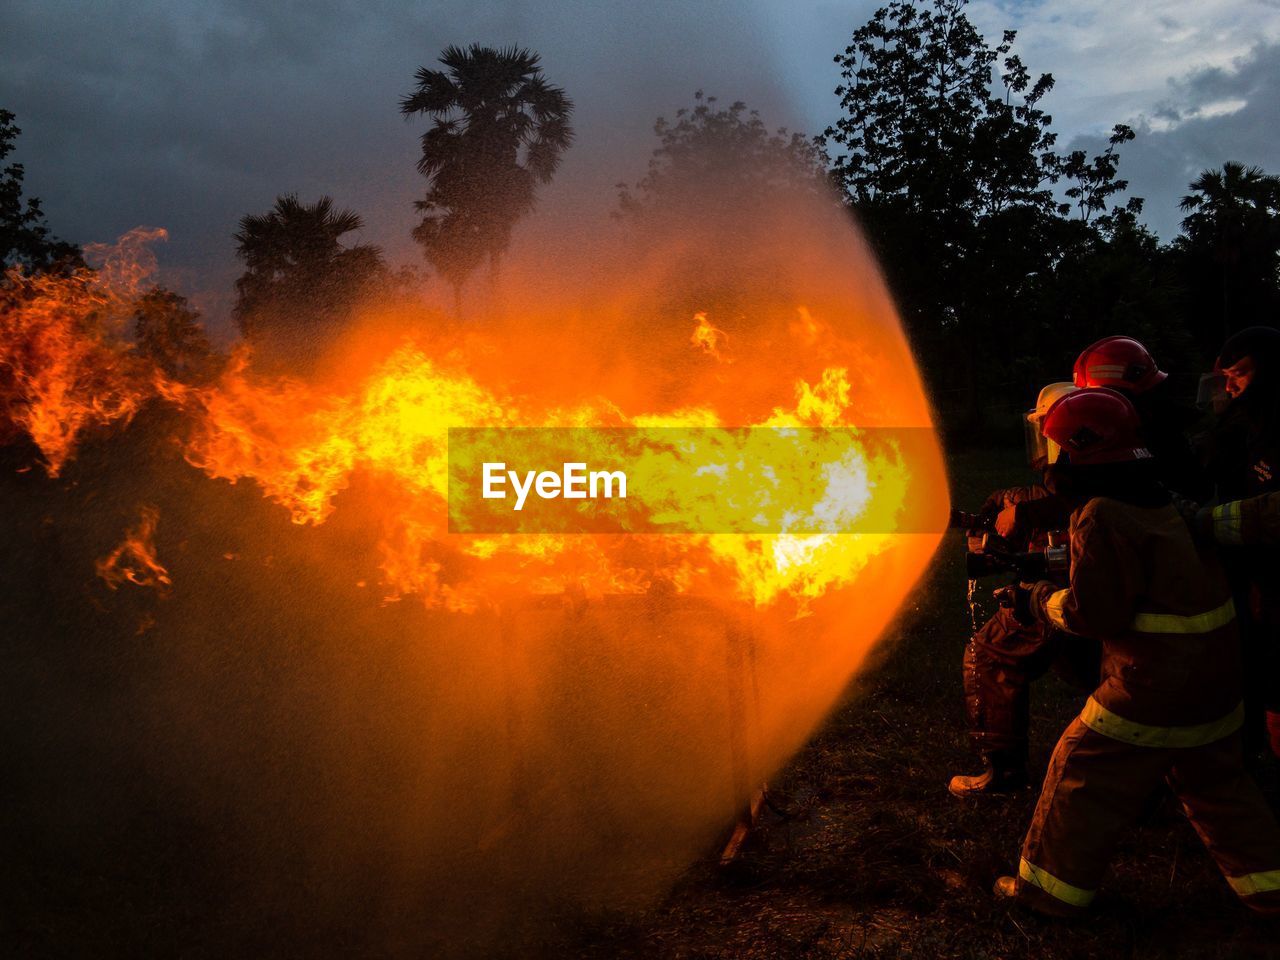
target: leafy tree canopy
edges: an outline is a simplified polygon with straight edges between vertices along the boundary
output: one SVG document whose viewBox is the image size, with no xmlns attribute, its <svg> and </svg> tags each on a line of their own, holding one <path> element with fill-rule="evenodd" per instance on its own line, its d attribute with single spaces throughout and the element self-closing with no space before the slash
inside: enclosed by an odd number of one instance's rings
<svg viewBox="0 0 1280 960">
<path fill-rule="evenodd" d="M 1234 331 L 1256 324 L 1276 324 L 1280 308 L 1280 178 L 1255 167 L 1228 160 L 1220 170 L 1204 170 L 1189 186 L 1190 192 L 1181 201 L 1183 235 L 1175 242 L 1174 251 L 1189 292 L 1190 322 L 1203 355 L 1213 357 L 1222 341 Z"/>
<path fill-rule="evenodd" d="M 993 46 L 978 32 L 964 13 L 968 0 L 892 0 L 855 31 L 848 46 L 836 58 L 844 82 L 836 89 L 844 112 L 819 141 L 838 150 L 832 173 L 876 248 L 939 403 L 972 427 L 981 422 L 984 405 L 1033 394 L 1043 376 L 1062 376 L 1043 358 L 1070 351 L 1084 330 L 1108 323 L 1108 311 L 1066 284 L 1095 273 L 1094 258 L 1108 255 L 1108 237 L 1134 229 L 1141 200 L 1111 209 L 1128 184 L 1117 178 L 1118 148 L 1134 136 L 1128 127 L 1116 125 L 1105 152 L 1091 158 L 1082 150 L 1060 156 L 1043 101 L 1055 84 L 1050 74 L 1034 75 L 1013 51 L 1016 33 L 1007 29 Z"/>
<path fill-rule="evenodd" d="M 694 107 L 677 110 L 674 122 L 659 117 L 654 128 L 660 142 L 650 159 L 646 176 L 633 186 L 619 183 L 619 214 L 625 218 L 646 218 L 665 212 L 701 216 L 708 206 L 728 202 L 739 208 L 783 190 L 816 192 L 828 190 L 827 158 L 821 147 L 806 136 L 781 129 L 771 133 L 757 113 L 738 100 L 727 107 L 718 107 L 716 98 L 697 92 Z"/>
<path fill-rule="evenodd" d="M 19 264 L 36 269 L 50 269 L 60 265 L 69 267 L 83 266 L 78 246 L 54 238 L 45 222 L 38 198 L 23 198 L 24 166 L 13 161 L 0 169 L 0 266 Z M 0 162 L 4 161 L 13 151 L 21 129 L 15 125 L 15 113 L 0 108 Z"/>
<path fill-rule="evenodd" d="M 134 314 L 134 334 L 139 354 L 151 360 L 170 378 L 186 382 L 202 382 L 217 373 L 220 359 L 214 350 L 200 321 L 200 314 L 190 306 L 186 298 L 166 288 L 156 286 L 139 298 Z"/>
</svg>

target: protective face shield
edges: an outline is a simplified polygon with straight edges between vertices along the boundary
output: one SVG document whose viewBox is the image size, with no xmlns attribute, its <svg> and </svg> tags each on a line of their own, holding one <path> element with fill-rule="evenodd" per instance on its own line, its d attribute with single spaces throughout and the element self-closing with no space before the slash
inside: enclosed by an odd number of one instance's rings
<svg viewBox="0 0 1280 960">
<path fill-rule="evenodd" d="M 1028 410 L 1024 419 L 1024 440 L 1028 464 L 1035 469 L 1042 471 L 1048 466 L 1056 462 L 1061 451 L 1058 445 L 1044 436 L 1040 429 L 1039 420 L 1034 418 L 1035 410 Z"/>
<path fill-rule="evenodd" d="M 1045 437 L 1040 428 L 1041 422 L 1052 406 L 1063 397 L 1079 390 L 1073 383 L 1064 381 L 1047 384 L 1039 393 L 1035 408 L 1027 411 L 1024 417 L 1024 442 L 1026 449 L 1028 462 L 1035 470 L 1043 470 L 1048 466 L 1056 462 L 1061 454 L 1061 448 L 1053 441 Z"/>
<path fill-rule="evenodd" d="M 1232 399 L 1226 389 L 1226 376 L 1218 370 L 1213 372 L 1205 373 L 1200 378 L 1197 391 L 1196 406 L 1203 410 L 1210 410 L 1216 414 L 1221 414 Z"/>
</svg>

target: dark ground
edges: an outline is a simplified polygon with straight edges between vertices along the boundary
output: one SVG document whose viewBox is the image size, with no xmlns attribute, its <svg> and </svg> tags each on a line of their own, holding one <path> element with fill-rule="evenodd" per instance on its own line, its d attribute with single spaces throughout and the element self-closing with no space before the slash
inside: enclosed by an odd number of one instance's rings
<svg viewBox="0 0 1280 960">
<path fill-rule="evenodd" d="M 712 857 L 694 866 L 660 906 L 641 917 L 592 917 L 570 951 L 580 957 L 765 958 L 1115 958 L 1280 958 L 1280 922 L 1260 921 L 1239 905 L 1186 821 L 1165 801 L 1123 843 L 1090 917 L 1074 924 L 1041 919 L 990 894 L 995 877 L 1012 870 L 1037 797 L 1035 789 L 1001 800 L 959 802 L 945 788 L 951 774 L 975 769 L 966 744 L 958 667 L 968 625 L 960 535 L 951 534 L 875 666 L 860 676 L 843 705 L 773 784 L 781 812 L 768 810 L 740 860 L 725 870 Z M 1025 474 L 1020 451 L 973 451 L 950 458 L 954 503 L 976 509 L 988 492 Z M 1031 763 L 1039 776 L 1058 736 L 1085 696 L 1051 675 L 1034 688 Z M 1276 803 L 1276 766 L 1268 759 L 1259 772 Z"/>
<path fill-rule="evenodd" d="M 369 918 L 383 880 L 359 855 L 383 826 L 367 819 L 380 803 L 335 813 L 321 799 L 346 784 L 304 753 L 227 752 L 248 728 L 287 752 L 297 716 L 331 717 L 314 677 L 341 667 L 361 688 L 394 694 L 396 650 L 431 628 L 423 617 L 347 597 L 356 569 L 307 573 L 307 540 L 348 541 L 353 558 L 368 550 L 361 530 L 294 528 L 249 485 L 215 488 L 189 468 L 147 465 L 145 434 L 134 449 L 124 440 L 85 449 L 62 481 L 14 472 L 21 450 L 0 466 L 0 651 L 0 957 L 234 957 L 441 956 L 431 935 L 390 944 Z M 1185 822 L 1165 804 L 1125 841 L 1091 918 L 1074 925 L 1044 921 L 991 897 L 991 883 L 1013 866 L 1035 799 L 1034 790 L 993 802 L 959 802 L 945 791 L 950 774 L 973 768 L 964 737 L 958 662 L 968 630 L 959 536 L 952 534 L 874 666 L 857 681 L 846 702 L 773 783 L 775 803 L 732 868 L 716 867 L 714 855 L 692 866 L 665 899 L 647 909 L 565 916 L 550 935 L 544 926 L 493 935 L 468 955 L 714 958 L 761 957 L 1036 957 L 1280 957 L 1280 927 L 1256 921 L 1237 903 Z M 160 506 L 159 552 L 175 576 L 175 598 L 159 603 L 147 592 L 109 594 L 83 565 L 111 547 L 143 498 Z M 1023 476 L 1020 452 L 967 453 L 952 459 L 954 502 L 975 507 L 989 490 Z M 1033 703 L 1033 762 L 1041 771 L 1055 739 L 1083 697 L 1052 677 L 1037 686 Z M 326 829 L 350 846 L 347 861 L 315 864 L 304 842 Z M 248 526 L 275 551 L 250 582 L 236 578 L 258 545 L 235 539 Z M 265 612 L 252 598 L 332 595 L 329 606 Z M 175 668 L 207 678 L 189 703 L 168 700 Z M 280 815 L 271 796 L 291 796 L 291 834 L 283 840 L 262 828 Z M 327 728 L 308 734 L 344 745 L 350 728 L 335 714 Z M 407 903 L 393 919 L 411 932 L 422 927 L 422 906 Z M 224 806 L 192 804 L 191 783 L 211 798 L 231 797 Z M 265 632 L 278 638 L 275 647 L 228 641 Z M 245 560 L 212 569 L 201 557 L 242 554 Z M 317 639 L 336 616 L 347 632 L 331 641 Z M 363 634 L 395 637 L 376 649 L 352 641 Z M 390 716 L 370 741 L 403 733 Z M 431 892 L 430 906 L 450 909 L 447 890 Z M 401 762 L 392 751 L 367 758 L 372 766 Z M 157 726 L 157 716 L 177 717 L 187 728 Z M 421 717 L 406 707 L 403 723 L 416 731 Z M 210 590 L 177 602 L 197 582 Z M 94 476 L 123 478 L 99 489 Z M 1275 786 L 1275 766 L 1261 771 Z"/>
</svg>

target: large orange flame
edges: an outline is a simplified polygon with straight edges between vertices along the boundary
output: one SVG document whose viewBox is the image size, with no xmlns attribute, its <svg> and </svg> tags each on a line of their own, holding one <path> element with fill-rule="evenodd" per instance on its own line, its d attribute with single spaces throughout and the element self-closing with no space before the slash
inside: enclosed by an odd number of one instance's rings
<svg viewBox="0 0 1280 960">
<path fill-rule="evenodd" d="M 531 795 L 561 795 L 555 816 L 541 810 L 538 830 L 555 832 L 554 845 L 526 844 L 532 859 L 563 855 L 575 864 L 610 832 L 590 825 L 623 809 L 642 838 L 612 876 L 643 852 L 665 878 L 811 733 L 895 614 L 933 554 L 946 513 L 945 474 L 936 440 L 888 456 L 856 445 L 840 454 L 863 481 L 854 500 L 833 505 L 825 490 L 802 487 L 782 459 L 759 484 L 779 492 L 770 503 L 801 518 L 839 509 L 882 518 L 874 533 L 796 532 L 785 516 L 769 532 L 648 534 L 452 533 L 448 523 L 448 430 L 455 427 L 768 427 L 756 444 L 801 428 L 931 428 L 930 409 L 894 310 L 868 253 L 840 210 L 794 204 L 749 231 L 642 246 L 563 279 L 568 267 L 512 257 L 485 321 L 468 326 L 400 307 L 371 305 L 322 371 L 302 380 L 262 375 L 242 350 L 213 385 L 177 383 L 135 356 L 121 334 L 120 319 L 144 271 L 122 254 L 107 273 L 35 278 L 12 274 L 0 321 L 0 418 L 36 443 L 50 476 L 64 470 L 80 436 L 127 420 L 150 399 L 185 412 L 184 457 L 212 479 L 253 484 L 301 526 L 320 527 L 349 514 L 378 535 L 380 597 L 420 599 L 430 611 L 433 634 L 423 645 L 448 650 L 452 665 L 421 681 L 434 716 L 449 714 L 453 739 L 425 742 L 406 733 L 403 754 L 423 767 L 402 787 L 419 823 L 454 823 L 458 857 L 509 839 L 508 825 L 528 816 Z M 148 543 L 156 516 L 147 514 L 106 566 L 164 582 Z M 678 453 L 667 449 L 646 464 L 656 478 L 679 470 Z M 575 790 L 608 792 L 615 800 L 581 811 Z M 429 670 L 412 657 L 402 665 L 405 685 Z M 182 577 L 175 575 L 169 604 L 181 602 Z M 698 499 L 700 510 L 717 511 L 715 495 Z M 723 490 L 724 505 L 751 492 Z M 604 872 L 579 875 L 584 889 Z"/>
</svg>

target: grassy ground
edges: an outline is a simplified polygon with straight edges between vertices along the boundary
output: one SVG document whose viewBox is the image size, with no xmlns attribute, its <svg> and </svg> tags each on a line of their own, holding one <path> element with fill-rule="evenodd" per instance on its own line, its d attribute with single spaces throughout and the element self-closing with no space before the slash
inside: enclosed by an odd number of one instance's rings
<svg viewBox="0 0 1280 960">
<path fill-rule="evenodd" d="M 1187 823 L 1164 801 L 1124 841 L 1090 919 L 1074 924 L 1041 919 L 991 896 L 992 881 L 1013 866 L 1037 796 L 1033 789 L 1007 799 L 961 802 L 945 790 L 950 774 L 974 767 L 965 740 L 958 664 L 968 630 L 961 544 L 951 537 L 899 625 L 882 647 L 881 661 L 859 679 L 844 704 L 774 784 L 781 812 L 769 810 L 738 862 L 722 870 L 712 857 L 693 867 L 660 906 L 641 916 L 591 917 L 571 951 L 582 957 L 763 958 L 865 957 L 869 958 L 1280 957 L 1280 924 L 1256 920 L 1237 903 Z M 1020 475 L 1019 457 L 1011 452 L 970 452 L 952 460 L 954 502 L 976 506 L 989 491 Z M 1057 737 L 1084 697 L 1051 676 L 1036 686 L 1033 702 L 1032 763 L 1041 772 Z M 1264 766 L 1259 775 L 1274 780 L 1274 766 Z"/>
</svg>

